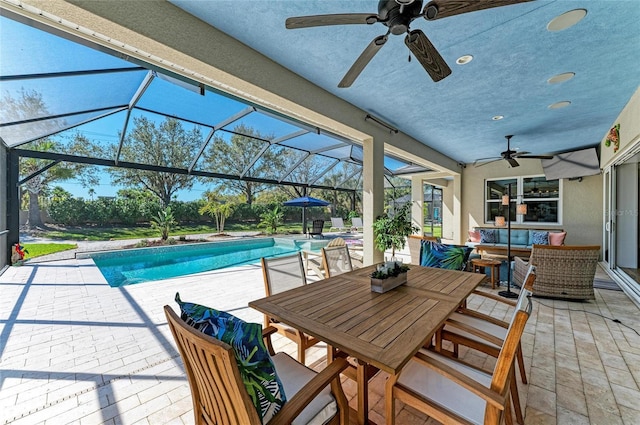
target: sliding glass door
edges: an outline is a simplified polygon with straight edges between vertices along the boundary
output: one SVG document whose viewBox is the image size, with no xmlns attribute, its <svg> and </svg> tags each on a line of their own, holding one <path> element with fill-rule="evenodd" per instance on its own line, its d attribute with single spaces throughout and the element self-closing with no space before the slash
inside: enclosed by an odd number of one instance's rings
<svg viewBox="0 0 640 425">
<path fill-rule="evenodd" d="M 629 289 L 640 297 L 640 202 L 639 198 L 640 186 L 640 142 L 635 148 L 605 170 L 604 175 L 604 226 L 603 237 L 604 255 L 603 259 L 611 270 L 627 284 Z"/>
</svg>

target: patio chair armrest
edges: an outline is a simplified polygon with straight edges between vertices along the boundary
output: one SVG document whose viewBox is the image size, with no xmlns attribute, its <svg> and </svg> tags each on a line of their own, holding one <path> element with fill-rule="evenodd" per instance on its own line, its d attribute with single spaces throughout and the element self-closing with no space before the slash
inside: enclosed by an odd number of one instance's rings
<svg viewBox="0 0 640 425">
<path fill-rule="evenodd" d="M 447 326 L 458 329 L 462 331 L 480 338 L 499 347 L 505 342 L 501 339 L 495 336 L 469 325 L 452 319 L 448 319 L 445 323 Z M 446 334 L 450 331 L 444 330 L 444 335 L 446 340 Z"/>
<path fill-rule="evenodd" d="M 505 390 L 504 394 L 499 394 L 481 384 L 464 374 L 450 367 L 444 363 L 428 356 L 423 353 L 417 352 L 413 359 L 422 365 L 431 369 L 470 391 L 487 402 L 501 410 L 504 410 L 509 392 Z"/>
<path fill-rule="evenodd" d="M 348 362 L 342 358 L 338 358 L 333 361 L 295 394 L 293 398 L 289 399 L 278 413 L 268 424 L 271 425 L 290 424 L 318 394 L 335 379 L 339 383 L 340 377 L 340 373 L 348 367 Z M 331 389 L 335 389 L 334 384 Z"/>
<path fill-rule="evenodd" d="M 497 301 L 504 303 L 514 307 L 516 306 L 516 302 L 494 294 L 479 290 L 478 291 L 477 289 L 473 291 L 473 294 L 481 296 Z"/>
<path fill-rule="evenodd" d="M 262 330 L 262 334 L 266 348 L 271 356 L 275 355 L 275 351 L 274 351 L 271 339 L 271 335 L 277 332 L 276 328 L 272 326 L 268 326 Z"/>
<path fill-rule="evenodd" d="M 505 328 L 509 328 L 509 323 L 491 316 L 465 307 L 458 310 L 458 313 L 462 314 L 482 320 L 496 325 Z"/>
</svg>

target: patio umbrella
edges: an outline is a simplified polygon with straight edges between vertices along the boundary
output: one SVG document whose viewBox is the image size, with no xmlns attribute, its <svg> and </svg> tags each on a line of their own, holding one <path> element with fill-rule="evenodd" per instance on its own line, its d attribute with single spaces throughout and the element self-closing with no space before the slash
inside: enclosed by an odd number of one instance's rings
<svg viewBox="0 0 640 425">
<path fill-rule="evenodd" d="M 315 198 L 307 196 L 296 198 L 290 200 L 283 203 L 284 206 L 297 206 L 303 208 L 302 214 L 303 230 L 303 234 L 306 234 L 307 229 L 306 222 L 306 207 L 323 206 L 330 205 L 330 202 Z"/>
</svg>

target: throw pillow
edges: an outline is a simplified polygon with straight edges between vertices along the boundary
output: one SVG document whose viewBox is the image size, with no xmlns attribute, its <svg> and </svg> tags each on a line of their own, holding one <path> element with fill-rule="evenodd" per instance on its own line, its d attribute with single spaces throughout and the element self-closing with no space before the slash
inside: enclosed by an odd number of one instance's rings
<svg viewBox="0 0 640 425">
<path fill-rule="evenodd" d="M 469 241 L 475 243 L 480 242 L 481 237 L 479 229 L 474 231 L 469 231 L 468 233 L 469 237 Z"/>
<path fill-rule="evenodd" d="M 480 229 L 480 243 L 496 243 L 495 229 Z"/>
<path fill-rule="evenodd" d="M 268 423 L 286 402 L 284 388 L 276 373 L 276 369 L 264 344 L 262 336 L 262 325 L 255 323 L 248 323 L 228 313 L 197 304 L 182 302 L 177 292 L 174 300 L 179 304 L 181 311 L 181 317 L 186 323 L 202 332 L 228 344 L 233 348 L 234 353 L 243 382 L 258 414 L 264 424 Z"/>
<path fill-rule="evenodd" d="M 543 231 L 533 231 L 532 238 L 532 246 L 533 244 L 544 245 L 549 245 L 549 232 Z"/>
<path fill-rule="evenodd" d="M 422 241 L 420 257 L 420 266 L 449 269 L 454 270 L 465 270 L 470 253 L 473 249 L 472 247 L 453 245 L 443 244 L 431 241 Z"/>
<path fill-rule="evenodd" d="M 567 233 L 565 232 L 549 232 L 548 236 L 550 245 L 560 246 L 563 245 L 564 241 L 565 238 Z"/>
</svg>

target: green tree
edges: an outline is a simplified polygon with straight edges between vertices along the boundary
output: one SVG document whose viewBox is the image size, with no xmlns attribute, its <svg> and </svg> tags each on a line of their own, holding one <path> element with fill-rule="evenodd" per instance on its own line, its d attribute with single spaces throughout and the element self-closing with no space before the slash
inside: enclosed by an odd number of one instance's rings
<svg viewBox="0 0 640 425">
<path fill-rule="evenodd" d="M 41 212 L 41 200 L 49 190 L 52 183 L 76 178 L 84 184 L 95 184 L 97 180 L 95 167 L 85 165 L 62 162 L 54 165 L 40 173 L 43 168 L 51 165 L 51 160 L 21 157 L 19 165 L 19 171 L 21 178 L 31 177 L 23 185 L 22 190 L 27 192 L 29 203 L 28 224 L 30 228 L 42 227 Z M 51 115 L 40 93 L 34 90 L 21 89 L 18 96 L 14 97 L 8 92 L 4 93 L 0 102 L 0 120 L 5 123 L 17 121 L 36 116 L 47 116 Z M 76 154 L 91 149 L 91 144 L 84 140 L 78 140 L 77 134 L 73 141 L 66 145 L 50 136 L 46 136 L 24 145 L 23 147 L 32 150 L 50 152 L 62 152 L 70 154 Z M 30 129 L 34 134 L 45 135 L 52 134 L 66 126 L 64 120 L 54 119 L 31 124 Z"/>
<path fill-rule="evenodd" d="M 395 257 L 395 253 L 397 249 L 403 249 L 405 245 L 408 236 L 421 230 L 410 222 L 410 210 L 411 204 L 407 203 L 396 211 L 394 215 L 386 213 L 376 219 L 373 224 L 374 238 L 374 242 L 377 249 L 383 252 L 389 249 L 392 249 L 392 257 Z"/>
<path fill-rule="evenodd" d="M 236 199 L 232 197 L 222 195 L 218 192 L 208 191 L 204 193 L 206 204 L 199 209 L 199 214 L 207 214 L 215 218 L 217 230 L 221 235 L 224 231 L 225 220 L 232 215 L 234 210 L 238 203 Z"/>
<path fill-rule="evenodd" d="M 161 240 L 166 241 L 172 228 L 176 223 L 172 212 L 170 207 L 166 207 L 166 208 L 160 211 L 156 216 L 152 218 L 151 222 L 151 226 L 161 232 Z"/>
<path fill-rule="evenodd" d="M 180 122 L 173 118 L 167 118 L 159 125 L 145 117 L 135 117 L 134 122 L 134 128 L 126 137 L 122 147 L 120 160 L 161 166 L 187 169 L 195 153 L 202 143 L 203 139 L 200 129 L 196 126 L 190 131 L 185 130 Z M 110 173 L 114 184 L 129 188 L 145 188 L 159 198 L 163 208 L 168 206 L 174 194 L 181 189 L 191 189 L 195 181 L 193 176 L 185 174 L 178 174 L 136 169 L 116 168 L 110 168 Z M 114 153 L 118 146 L 112 145 Z"/>
<path fill-rule="evenodd" d="M 258 226 L 264 226 L 269 234 L 273 234 L 277 232 L 277 227 L 282 224 L 283 214 L 280 210 L 279 206 L 275 206 L 273 210 L 267 211 L 260 216 L 261 220 Z"/>
<path fill-rule="evenodd" d="M 284 159 L 283 154 L 284 148 L 276 146 L 271 147 L 265 151 L 260 159 L 253 164 L 255 157 L 274 136 L 266 136 L 251 128 L 243 125 L 234 127 L 234 133 L 228 138 L 220 136 L 215 136 L 204 156 L 206 168 L 220 173 L 232 175 L 243 175 L 247 177 L 269 177 L 274 178 L 280 175 L 284 167 Z M 266 188 L 265 184 L 244 180 L 215 180 L 214 185 L 221 190 L 229 190 L 244 196 L 247 204 L 251 205 L 255 201 L 255 196 Z"/>
</svg>

